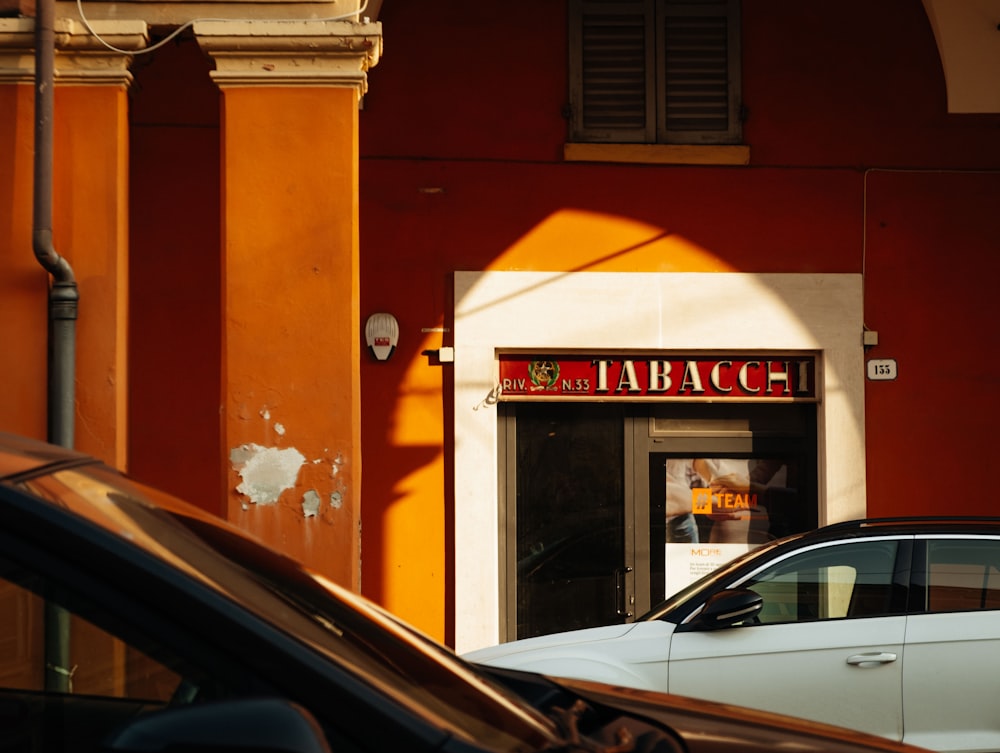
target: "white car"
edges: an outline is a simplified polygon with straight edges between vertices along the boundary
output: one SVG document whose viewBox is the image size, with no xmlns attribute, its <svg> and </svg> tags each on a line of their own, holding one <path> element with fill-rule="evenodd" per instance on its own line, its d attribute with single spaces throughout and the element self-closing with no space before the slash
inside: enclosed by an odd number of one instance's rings
<svg viewBox="0 0 1000 753">
<path fill-rule="evenodd" d="M 726 565 L 673 596 L 635 622 L 529 638 L 467 653 L 463 658 L 482 664 L 679 694 L 777 712 L 847 727 L 938 751 L 972 752 L 1000 751 L 1000 519 L 918 518 L 858 521 L 836 524 L 767 544 Z"/>
</svg>

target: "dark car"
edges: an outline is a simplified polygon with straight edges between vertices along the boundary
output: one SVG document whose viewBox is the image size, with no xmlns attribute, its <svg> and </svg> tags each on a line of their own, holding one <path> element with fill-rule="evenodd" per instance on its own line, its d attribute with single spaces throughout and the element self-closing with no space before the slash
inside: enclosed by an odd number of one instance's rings
<svg viewBox="0 0 1000 753">
<path fill-rule="evenodd" d="M 776 750 L 854 752 L 914 749 L 831 727 L 722 705 L 588 683 L 560 683 L 532 673 L 477 668 L 365 600 L 253 541 L 238 529 L 195 508 L 136 482 L 82 454 L 0 433 L 0 751 L 35 753 L 110 751 L 349 753 L 401 751 L 484 752 L 578 751 L 694 753 Z"/>
</svg>

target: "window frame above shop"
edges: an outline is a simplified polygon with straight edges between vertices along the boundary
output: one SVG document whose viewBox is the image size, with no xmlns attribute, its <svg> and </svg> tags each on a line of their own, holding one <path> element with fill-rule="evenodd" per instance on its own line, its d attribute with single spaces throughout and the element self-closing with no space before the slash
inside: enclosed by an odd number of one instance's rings
<svg viewBox="0 0 1000 753">
<path fill-rule="evenodd" d="M 572 141 L 611 143 L 705 144 L 738 144 L 742 138 L 741 99 L 740 0 L 639 0 L 632 2 L 601 2 L 597 0 L 570 0 L 570 137 Z"/>
<path fill-rule="evenodd" d="M 620 0 L 613 2 L 595 0 L 570 0 L 568 8 L 569 75 L 568 136 L 564 157 L 569 160 L 748 164 L 749 150 L 742 142 L 741 0 Z"/>
</svg>

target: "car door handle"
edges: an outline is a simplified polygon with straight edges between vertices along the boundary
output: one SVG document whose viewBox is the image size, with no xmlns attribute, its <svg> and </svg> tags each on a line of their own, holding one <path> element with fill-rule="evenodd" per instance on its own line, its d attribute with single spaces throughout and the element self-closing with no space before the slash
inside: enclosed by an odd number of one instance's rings
<svg viewBox="0 0 1000 753">
<path fill-rule="evenodd" d="M 897 653 L 887 652 L 872 652 L 852 655 L 847 658 L 847 664 L 857 666 L 865 666 L 891 663 L 897 660 Z"/>
</svg>

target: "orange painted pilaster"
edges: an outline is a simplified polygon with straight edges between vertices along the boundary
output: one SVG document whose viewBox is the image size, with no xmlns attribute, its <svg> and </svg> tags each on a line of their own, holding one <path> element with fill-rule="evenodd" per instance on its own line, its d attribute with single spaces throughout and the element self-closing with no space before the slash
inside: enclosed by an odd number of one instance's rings
<svg viewBox="0 0 1000 753">
<path fill-rule="evenodd" d="M 0 365 L 4 375 L 4 388 L 0 393 L 0 429 L 43 439 L 46 435 L 47 275 L 35 258 L 32 246 L 32 189 L 34 110 L 33 68 L 27 58 L 30 48 L 18 51 L 5 46 L 0 51 L 0 112 L 6 115 L 0 119 L 0 279 L 4 280 L 3 297 L 3 314 L 0 318 Z M 0 19 L 0 24 L 14 21 Z M 31 44 L 26 36 L 23 43 Z"/>
<path fill-rule="evenodd" d="M 76 403 L 74 446 L 122 469 L 126 464 L 127 240 L 127 88 L 130 82 L 129 56 L 110 52 L 81 27 L 66 18 L 56 21 L 53 174 L 53 242 L 57 253 L 69 262 L 77 282 L 80 300 L 76 330 L 75 395 Z M 31 199 L 34 180 L 34 19 L 15 19 L 17 35 L 2 37 L 8 45 L 15 37 L 23 52 L 16 63 L 30 85 L 0 86 L 16 117 L 2 122 L 2 128 L 12 128 L 13 150 L 1 159 L 10 160 L 13 170 L 5 170 L 0 198 L 12 210 L 3 232 L 10 240 L 1 263 L 20 280 L 14 296 L 15 315 L 3 318 L 16 328 L 2 338 L 16 352 L 16 367 L 6 371 L 19 385 L 0 399 L 4 428 L 44 438 L 47 419 L 46 383 L 48 323 L 47 302 L 48 276 L 35 259 L 31 242 L 33 211 Z M 143 22 L 102 22 L 94 28 L 116 44 L 133 50 L 145 43 Z"/>
<path fill-rule="evenodd" d="M 55 165 L 53 229 L 56 249 L 71 262 L 79 288 L 80 299 L 76 329 L 76 398 L 75 447 L 124 470 L 127 464 L 128 238 L 128 151 L 127 90 L 131 80 L 128 56 L 106 50 L 85 30 L 74 25 L 62 40 L 56 60 L 54 159 Z M 132 23 L 122 29 L 99 25 L 96 30 L 120 48 L 135 49 L 144 43 L 145 24 Z"/>
<path fill-rule="evenodd" d="M 213 78 L 222 90 L 222 296 L 223 300 L 222 433 L 228 466 L 228 517 L 276 548 L 351 589 L 360 587 L 360 328 L 358 308 L 358 105 L 366 71 L 380 38 L 355 34 L 356 24 L 302 23 L 294 26 L 256 22 L 196 24 L 195 35 L 217 62 Z"/>
</svg>

